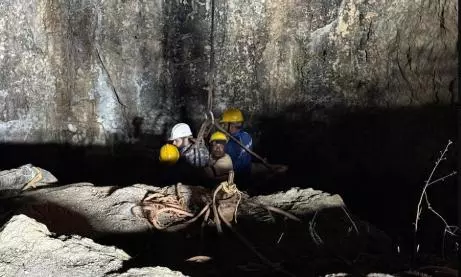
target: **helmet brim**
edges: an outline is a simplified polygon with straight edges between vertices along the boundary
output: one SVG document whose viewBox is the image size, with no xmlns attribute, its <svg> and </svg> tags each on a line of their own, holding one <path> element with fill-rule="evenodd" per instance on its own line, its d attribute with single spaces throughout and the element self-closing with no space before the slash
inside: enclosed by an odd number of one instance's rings
<svg viewBox="0 0 461 277">
<path fill-rule="evenodd" d="M 218 121 L 221 123 L 242 123 L 245 121 L 235 121 L 223 120 Z"/>
<path fill-rule="evenodd" d="M 217 139 L 209 141 L 209 143 L 216 142 L 214 143 L 227 144 L 228 140 L 222 139 Z"/>
</svg>

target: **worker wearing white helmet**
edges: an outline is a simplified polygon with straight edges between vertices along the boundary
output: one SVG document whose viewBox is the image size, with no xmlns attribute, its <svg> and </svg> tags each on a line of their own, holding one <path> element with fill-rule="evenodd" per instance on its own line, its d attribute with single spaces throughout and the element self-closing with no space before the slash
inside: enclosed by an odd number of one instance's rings
<svg viewBox="0 0 461 277">
<path fill-rule="evenodd" d="M 184 123 L 179 123 L 174 125 L 169 136 L 168 140 L 179 149 L 181 156 L 186 162 L 195 167 L 203 167 L 207 165 L 209 160 L 209 152 L 207 148 L 204 144 L 200 144 L 196 145 L 192 133 L 191 129 L 188 124 Z"/>
<path fill-rule="evenodd" d="M 179 148 L 182 147 L 187 146 L 191 144 L 191 140 L 193 137 L 191 130 L 188 124 L 184 123 L 179 123 L 175 125 L 174 125 L 171 131 L 170 135 L 168 139 L 168 140 L 173 142 L 171 143 Z"/>
</svg>

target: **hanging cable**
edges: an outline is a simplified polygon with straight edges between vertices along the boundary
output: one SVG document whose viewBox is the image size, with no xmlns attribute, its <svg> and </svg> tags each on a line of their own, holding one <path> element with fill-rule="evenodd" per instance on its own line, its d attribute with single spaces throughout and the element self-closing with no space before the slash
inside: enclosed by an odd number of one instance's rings
<svg viewBox="0 0 461 277">
<path fill-rule="evenodd" d="M 205 120 L 202 124 L 199 130 L 197 137 L 197 144 L 204 143 L 204 136 L 208 134 L 205 134 L 210 131 L 211 128 L 206 128 L 213 125 L 214 119 L 212 111 L 213 98 L 214 88 L 214 79 L 215 71 L 214 62 L 215 64 L 214 57 L 214 30 L 215 4 L 215 0 L 211 0 L 211 21 L 209 42 L 210 46 L 209 72 L 208 75 L 208 84 L 207 88 L 208 92 L 207 105 L 207 109 L 205 113 Z M 208 114 L 210 114 L 212 118 L 208 119 Z"/>
<path fill-rule="evenodd" d="M 214 55 L 214 42 L 215 8 L 215 0 L 211 0 L 211 16 L 210 37 L 209 41 L 210 47 L 210 59 L 209 64 L 208 85 L 208 93 L 207 110 L 208 112 L 212 111 L 213 98 L 214 90 L 215 66 Z"/>
</svg>

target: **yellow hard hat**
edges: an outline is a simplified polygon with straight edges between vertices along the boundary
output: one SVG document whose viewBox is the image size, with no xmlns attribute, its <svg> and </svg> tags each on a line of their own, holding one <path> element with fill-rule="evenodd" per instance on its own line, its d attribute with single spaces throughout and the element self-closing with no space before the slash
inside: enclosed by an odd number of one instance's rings
<svg viewBox="0 0 461 277">
<path fill-rule="evenodd" d="M 180 156 L 179 151 L 176 146 L 175 146 L 171 144 L 166 144 L 162 146 L 160 150 L 160 155 L 159 159 L 161 163 L 170 164 L 175 164 L 178 160 Z"/>
<path fill-rule="evenodd" d="M 209 142 L 220 140 L 226 141 L 227 143 L 228 139 L 227 136 L 223 133 L 219 131 L 217 131 L 213 133 L 210 138 Z"/>
<path fill-rule="evenodd" d="M 242 112 L 239 109 L 231 108 L 229 109 L 228 109 L 223 113 L 222 118 L 220 122 L 223 123 L 234 123 L 243 122 L 244 120 Z"/>
</svg>

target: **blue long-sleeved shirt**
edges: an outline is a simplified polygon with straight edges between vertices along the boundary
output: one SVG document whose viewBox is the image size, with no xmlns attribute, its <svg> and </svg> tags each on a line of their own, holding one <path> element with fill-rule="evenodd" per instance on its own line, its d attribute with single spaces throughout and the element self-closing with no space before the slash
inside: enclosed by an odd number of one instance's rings
<svg viewBox="0 0 461 277">
<path fill-rule="evenodd" d="M 231 157 L 233 165 L 234 171 L 237 174 L 251 174 L 251 154 L 249 153 L 239 145 L 235 142 L 233 140 L 229 140 L 225 147 L 225 152 Z M 246 132 L 241 130 L 232 136 L 237 139 L 244 145 L 252 151 L 252 137 Z"/>
</svg>

